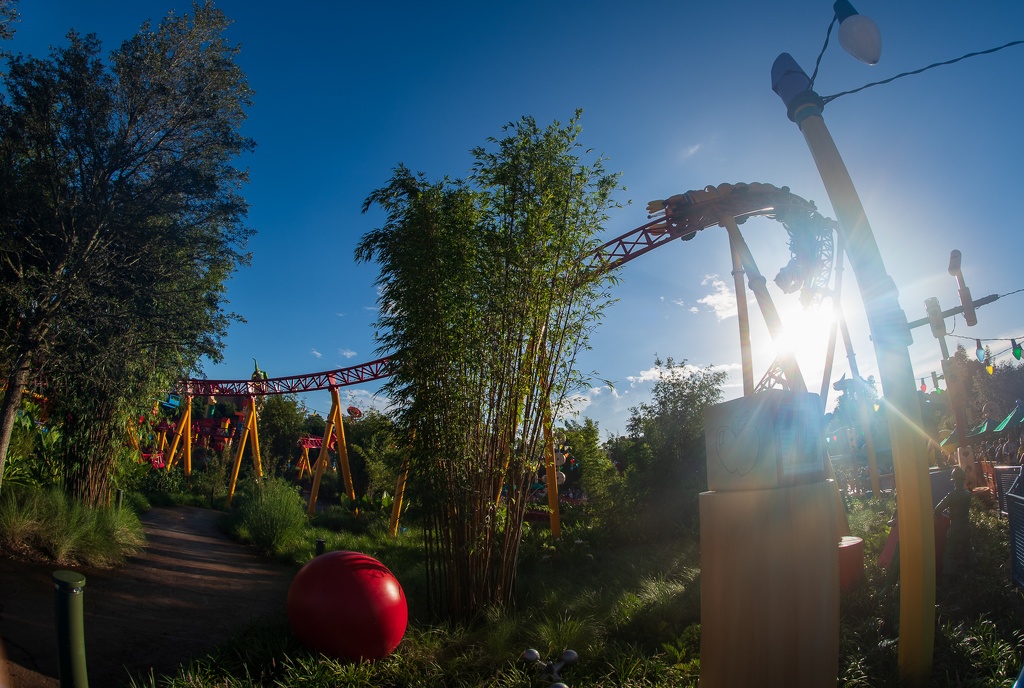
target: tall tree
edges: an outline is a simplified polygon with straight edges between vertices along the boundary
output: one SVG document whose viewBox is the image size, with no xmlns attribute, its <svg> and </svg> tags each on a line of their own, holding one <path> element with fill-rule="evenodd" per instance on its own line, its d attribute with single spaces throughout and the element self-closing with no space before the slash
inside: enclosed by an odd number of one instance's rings
<svg viewBox="0 0 1024 688">
<path fill-rule="evenodd" d="M 985 373 L 983 366 L 977 359 L 973 351 L 969 354 L 962 343 L 958 343 L 950 359 L 947 373 L 953 376 L 954 380 L 946 379 L 947 386 L 954 384 L 958 385 L 967 411 L 969 423 L 973 426 L 978 423 L 984 418 L 982 408 L 987 400 L 977 393 L 979 388 L 976 384 Z"/>
<path fill-rule="evenodd" d="M 574 362 L 607 301 L 608 274 L 588 271 L 583 261 L 598 245 L 597 234 L 611 204 L 618 176 L 606 173 L 600 158 L 588 163 L 579 150 L 579 112 L 565 127 L 557 122 L 543 129 L 529 116 L 506 126 L 503 136 L 473 151 L 475 163 L 467 181 L 430 182 L 400 166 L 388 184 L 370 195 L 364 207 L 380 206 L 388 215 L 384 226 L 365 234 L 356 252 L 357 261 L 378 261 L 381 314 L 377 324 L 381 350 L 393 355 L 396 367 L 387 391 L 399 404 L 403 421 L 415 431 L 410 458 L 410 482 L 424 505 L 428 564 L 436 607 L 455 617 L 471 617 L 488 605 L 508 603 L 512 595 L 528 487 L 543 448 L 543 425 L 582 381 Z"/>
<path fill-rule="evenodd" d="M 202 355 L 219 361 L 219 344 L 231 316 L 223 310 L 225 281 L 236 267 L 247 262 L 246 203 L 239 192 L 247 173 L 236 167 L 238 156 L 255 146 L 240 130 L 252 98 L 245 75 L 234 62 L 238 49 L 222 37 L 230 21 L 209 2 L 193 5 L 192 15 L 168 15 L 155 30 L 148 23 L 103 62 L 97 37 L 69 32 L 66 47 L 53 49 L 47 59 L 18 56 L 10 61 L 0 112 L 0 360 L 5 367 L 7 383 L 0 409 L 0 469 L 5 456 L 13 420 L 24 388 L 34 375 L 67 411 L 66 455 L 71 491 L 92 502 L 103 499 L 110 442 L 115 442 L 134 409 L 174 378 L 197 369 Z"/>
<path fill-rule="evenodd" d="M 637 501 L 642 511 L 636 515 L 645 523 L 644 531 L 656 531 L 659 526 L 695 528 L 697 524 L 698 493 L 707 489 L 706 458 L 704 442 L 704 412 L 708 407 L 721 401 L 726 373 L 709 367 L 699 368 L 675 361 L 670 357 L 664 361 L 654 360 L 659 376 L 653 387 L 651 402 L 632 407 L 627 429 L 634 442 L 631 453 L 636 459 L 633 472 L 626 466 L 627 473 L 637 493 Z"/>
<path fill-rule="evenodd" d="M 17 6 L 17 0 L 0 0 L 0 40 L 7 40 L 13 37 L 14 31 L 12 24 L 18 20 Z"/>
<path fill-rule="evenodd" d="M 297 442 L 303 434 L 303 424 L 307 414 L 306 405 L 293 394 L 286 395 L 269 395 L 264 400 L 259 415 L 259 431 L 261 451 L 261 459 L 265 472 L 271 476 L 281 474 L 291 458 L 295 457 L 300 451 Z"/>
<path fill-rule="evenodd" d="M 345 435 L 355 492 L 359 496 L 365 496 L 369 499 L 379 498 L 386 492 L 393 492 L 402 461 L 407 453 L 407 444 L 391 418 L 376 409 L 369 408 L 360 418 L 345 418 Z"/>
<path fill-rule="evenodd" d="M 1009 360 L 1000 362 L 994 365 L 992 374 L 988 374 L 981 363 L 971 363 L 976 371 L 970 392 L 970 404 L 979 420 L 984 417 L 981 411 L 986 404 L 993 404 L 999 421 L 1011 412 L 1020 400 L 1024 400 L 1024 364 Z"/>
</svg>

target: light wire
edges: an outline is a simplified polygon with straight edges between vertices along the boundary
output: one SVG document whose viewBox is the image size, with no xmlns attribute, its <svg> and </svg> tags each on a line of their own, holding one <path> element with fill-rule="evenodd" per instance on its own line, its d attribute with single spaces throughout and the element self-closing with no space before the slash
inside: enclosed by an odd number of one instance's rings
<svg viewBox="0 0 1024 688">
<path fill-rule="evenodd" d="M 950 65 L 968 58 L 994 53 L 1013 46 L 1024 44 L 1024 40 L 1015 40 L 1000 46 L 986 50 L 968 53 L 956 58 L 942 62 L 934 63 L 919 69 L 902 73 L 881 81 L 873 82 L 857 88 L 821 98 L 824 105 L 842 96 L 856 93 L 871 87 L 886 84 L 907 76 L 916 75 L 937 67 Z M 810 80 L 813 87 L 814 76 Z M 817 63 L 814 74 L 817 75 Z M 828 42 L 828 36 L 826 36 L 826 46 Z M 828 31 L 831 32 L 831 24 Z M 821 56 L 819 54 L 819 63 Z"/>
</svg>

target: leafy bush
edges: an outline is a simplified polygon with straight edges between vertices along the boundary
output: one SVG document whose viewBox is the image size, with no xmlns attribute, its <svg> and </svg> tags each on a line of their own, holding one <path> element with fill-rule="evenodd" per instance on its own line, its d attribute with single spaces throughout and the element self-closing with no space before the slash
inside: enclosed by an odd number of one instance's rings
<svg viewBox="0 0 1024 688">
<path fill-rule="evenodd" d="M 157 505 L 161 503 L 161 495 L 173 495 L 186 492 L 188 488 L 186 478 L 180 464 L 178 464 L 169 469 L 150 469 L 139 482 L 138 489 Z"/>
<path fill-rule="evenodd" d="M 60 438 L 59 430 L 45 425 L 39 420 L 44 416 L 39 406 L 27 400 L 23 400 L 13 427 L 3 471 L 3 484 L 42 488 L 56 486 L 59 481 L 59 466 L 56 454 L 56 448 Z"/>
<path fill-rule="evenodd" d="M 113 464 L 110 479 L 110 486 L 112 490 L 122 489 L 126 492 L 138 491 L 149 475 L 154 470 L 149 462 L 139 462 L 139 452 L 125 448 L 122 453 Z"/>
<path fill-rule="evenodd" d="M 262 551 L 275 554 L 282 551 L 303 536 L 307 522 L 304 505 L 297 487 L 282 479 L 271 478 L 260 481 L 246 481 L 236 496 L 233 511 L 233 528 L 240 540 L 251 543 Z"/>
</svg>

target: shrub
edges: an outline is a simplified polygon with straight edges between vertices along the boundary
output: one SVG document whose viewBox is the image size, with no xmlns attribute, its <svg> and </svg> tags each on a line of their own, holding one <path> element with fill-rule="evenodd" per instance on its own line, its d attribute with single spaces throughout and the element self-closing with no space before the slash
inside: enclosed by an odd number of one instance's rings
<svg viewBox="0 0 1024 688">
<path fill-rule="evenodd" d="M 261 481 L 246 482 L 236 496 L 235 503 L 233 525 L 236 535 L 241 539 L 268 553 L 277 553 L 285 549 L 295 540 L 302 536 L 307 523 L 305 509 L 297 487 L 282 479 L 272 478 Z"/>
<path fill-rule="evenodd" d="M 0 543 L 4 548 L 15 551 L 20 551 L 30 547 L 32 541 L 41 526 L 38 490 L 22 489 L 15 486 L 8 485 L 0 497 Z"/>
<path fill-rule="evenodd" d="M 6 549 L 31 558 L 40 558 L 64 565 L 78 564 L 101 567 L 111 566 L 124 560 L 126 556 L 138 552 L 145 543 L 144 531 L 136 513 L 132 509 L 90 508 L 58 491 L 27 488 L 13 489 L 7 488 L 0 497 L 0 543 Z"/>
<path fill-rule="evenodd" d="M 179 463 L 170 469 L 150 469 L 139 482 L 138 489 L 152 501 L 159 504 L 161 495 L 172 495 L 182 493 L 187 490 L 187 482 Z"/>
<path fill-rule="evenodd" d="M 94 512 L 79 502 L 70 500 L 58 491 L 52 490 L 45 493 L 44 512 L 45 526 L 38 531 L 36 539 L 41 550 L 57 563 L 68 564 L 76 562 L 91 541 L 95 522 Z"/>
<path fill-rule="evenodd" d="M 127 556 L 138 553 L 145 546 L 145 538 L 142 525 L 136 512 L 129 508 L 108 508 L 95 511 L 95 527 L 93 531 L 92 545 L 89 549 L 88 563 L 95 565 L 102 565 L 101 557 L 110 565 L 122 562 Z"/>
</svg>

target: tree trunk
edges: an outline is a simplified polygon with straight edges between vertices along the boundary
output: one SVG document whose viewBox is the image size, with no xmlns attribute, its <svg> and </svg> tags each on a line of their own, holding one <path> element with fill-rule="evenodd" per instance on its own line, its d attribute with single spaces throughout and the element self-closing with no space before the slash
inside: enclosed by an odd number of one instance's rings
<svg viewBox="0 0 1024 688">
<path fill-rule="evenodd" d="M 16 417 L 27 381 L 30 369 L 31 357 L 28 353 L 22 353 L 16 359 L 7 381 L 7 385 L 0 408 L 0 486 L 1 488 L 5 464 Z"/>
</svg>

